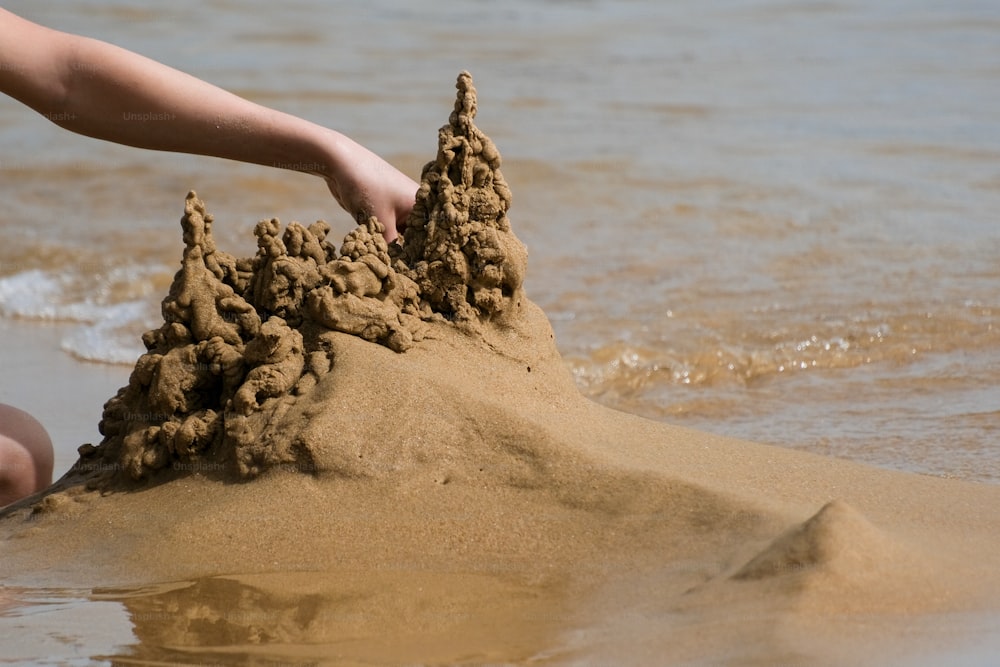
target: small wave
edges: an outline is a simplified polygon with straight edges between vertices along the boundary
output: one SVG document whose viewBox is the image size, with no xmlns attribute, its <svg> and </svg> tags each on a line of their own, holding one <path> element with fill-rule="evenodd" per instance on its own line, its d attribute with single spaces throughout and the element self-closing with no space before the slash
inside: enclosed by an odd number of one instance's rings
<svg viewBox="0 0 1000 667">
<path fill-rule="evenodd" d="M 768 347 L 757 348 L 717 341 L 705 341 L 701 347 L 655 348 L 620 343 L 601 347 L 593 351 L 588 358 L 569 356 L 568 361 L 574 377 L 583 388 L 600 393 L 612 390 L 618 393 L 641 392 L 646 386 L 660 384 L 698 386 L 749 385 L 779 374 L 819 368 L 831 369 L 857 366 L 871 361 L 871 356 L 846 339 L 839 337 L 823 340 L 813 336 L 802 341 L 775 343 Z"/>
<path fill-rule="evenodd" d="M 36 268 L 0 278 L 0 316 L 25 320 L 79 323 L 68 331 L 61 342 L 61 348 L 75 357 L 89 361 L 119 364 L 132 364 L 144 350 L 140 338 L 142 332 L 156 324 L 158 299 L 155 295 L 163 270 L 157 267 L 123 266 L 113 268 L 98 275 L 86 275 L 74 270 L 52 271 Z"/>
<path fill-rule="evenodd" d="M 89 320 L 84 304 L 59 304 L 57 298 L 64 292 L 67 285 L 66 276 L 61 280 L 56 276 L 48 274 L 39 268 L 0 278 L 0 314 L 9 317 L 50 320 Z"/>
<path fill-rule="evenodd" d="M 153 327 L 149 304 L 141 301 L 133 301 L 106 307 L 101 318 L 91 323 L 74 328 L 61 340 L 61 349 L 82 360 L 120 364 L 133 364 L 146 350 L 136 332 L 137 328 L 143 331 Z"/>
<path fill-rule="evenodd" d="M 620 342 L 596 347 L 584 353 L 567 353 L 565 357 L 578 384 L 584 392 L 594 396 L 634 396 L 665 386 L 718 387 L 748 387 L 783 376 L 808 372 L 838 371 L 876 364 L 907 365 L 930 354 L 943 354 L 955 349 L 971 350 L 1000 343 L 1000 339 L 994 331 L 992 310 L 965 306 L 941 311 L 936 316 L 925 311 L 897 313 L 891 316 L 869 317 L 789 326 L 787 322 L 758 322 L 756 327 L 725 322 L 720 327 L 704 327 L 699 335 L 679 338 L 672 345 L 658 341 Z"/>
</svg>

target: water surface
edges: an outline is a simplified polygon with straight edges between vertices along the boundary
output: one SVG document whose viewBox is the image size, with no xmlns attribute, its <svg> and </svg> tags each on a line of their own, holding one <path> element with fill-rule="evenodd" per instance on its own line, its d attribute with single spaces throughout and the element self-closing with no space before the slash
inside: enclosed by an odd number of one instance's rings
<svg viewBox="0 0 1000 667">
<path fill-rule="evenodd" d="M 899 469 L 1000 483 L 1000 298 L 1000 236 L 996 229 L 1000 193 L 1000 6 L 990 1 L 783 2 L 720 0 L 699 3 L 587 0 L 440 3 L 427 0 L 366 2 L 67 2 L 8 2 L 7 8 L 45 24 L 119 43 L 260 102 L 341 129 L 415 176 L 435 151 L 436 132 L 451 109 L 455 74 L 469 68 L 479 89 L 479 126 L 497 142 L 514 195 L 512 224 L 531 250 L 527 290 L 551 318 L 560 348 L 582 391 L 600 402 L 660 420 Z M 325 217 L 342 236 L 352 224 L 313 178 L 212 159 L 137 151 L 71 135 L 5 97 L 0 104 L 0 318 L 37 328 L 51 355 L 127 369 L 141 351 L 139 335 L 158 321 L 158 306 L 180 258 L 179 218 L 185 193 L 195 187 L 214 213 L 219 246 L 240 256 L 253 253 L 252 225 L 263 216 L 307 222 Z M 142 603 L 207 587 L 190 582 L 175 589 L 138 593 L 7 589 L 3 626 L 22 638 L 15 659 L 86 665 L 103 657 L 178 658 L 134 633 L 164 626 L 135 620 Z M 72 410 L 59 410 L 63 461 L 95 430 Z M 3 400 L 15 401 L 29 372 L 14 372 L 19 353 L 5 337 Z M 97 621 L 109 630 L 98 638 L 81 627 Z M 76 395 L 96 412 L 106 397 Z M 60 321 L 58 345 L 49 335 Z"/>
</svg>

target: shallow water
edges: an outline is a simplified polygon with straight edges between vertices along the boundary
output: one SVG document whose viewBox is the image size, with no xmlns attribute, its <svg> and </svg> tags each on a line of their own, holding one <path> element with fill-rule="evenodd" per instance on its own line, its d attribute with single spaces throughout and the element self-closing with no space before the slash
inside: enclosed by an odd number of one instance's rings
<svg viewBox="0 0 1000 667">
<path fill-rule="evenodd" d="M 3 637 L 0 664 L 100 665 L 164 664 L 177 665 L 316 665 L 453 664 L 478 655 L 480 662 L 533 656 L 532 644 L 560 620 L 546 606 L 531 603 L 529 594 L 514 618 L 509 609 L 494 612 L 482 603 L 501 588 L 508 594 L 512 585 L 495 576 L 399 570 L 376 574 L 299 572 L 268 575 L 235 575 L 128 588 L 115 587 L 88 589 L 0 587 L 0 631 Z M 397 630 L 386 637 L 386 626 Z"/>
<path fill-rule="evenodd" d="M 531 594 L 514 612 L 484 610 L 482 602 L 499 586 L 510 589 L 499 577 L 401 571 L 382 573 L 374 582 L 368 577 L 363 585 L 344 572 L 341 584 L 316 583 L 332 575 L 305 572 L 270 575 L 214 577 L 138 587 L 81 589 L 0 587 L 1 663 L 70 666 L 123 665 L 278 666 L 428 664 L 604 664 L 604 658 L 587 659 L 609 628 L 583 628 L 560 634 L 555 630 L 571 620 Z M 882 624 L 886 639 L 877 643 L 868 659 L 851 663 L 901 667 L 948 664 L 975 667 L 993 665 L 1000 646 L 1000 616 L 980 614 L 948 613 L 910 619 L 902 631 L 899 619 L 872 617 L 858 620 L 869 634 Z M 628 633 L 639 627 L 672 621 L 642 614 L 614 618 L 627 626 L 614 631 Z M 720 655 L 707 654 L 698 665 L 737 664 L 720 646 Z M 821 650 L 797 654 L 802 664 L 827 664 Z M 532 646 L 547 633 L 555 637 L 550 648 L 541 652 Z M 406 630 L 386 634 L 386 625 L 398 630 L 402 616 Z M 740 664 L 760 664 L 748 653 Z M 439 594 L 443 588 L 459 595 L 448 598 Z M 396 604 L 396 594 L 409 600 L 406 604 Z M 689 631 L 705 630 L 696 621 Z M 621 663 L 623 655 L 617 654 L 610 660 Z"/>
<path fill-rule="evenodd" d="M 368 3 L 181 2 L 6 3 L 9 9 L 49 25 L 117 42 L 261 102 L 343 130 L 413 175 L 434 154 L 437 129 L 450 112 L 455 74 L 469 68 L 479 90 L 479 126 L 497 142 L 513 192 L 512 224 L 531 250 L 527 293 L 549 313 L 563 354 L 584 392 L 607 405 L 695 428 L 918 472 L 1000 483 L 1000 392 L 995 387 L 1000 364 L 1000 237 L 995 228 L 1000 202 L 1000 6 L 989 0 L 783 3 L 748 0 L 685 3 L 586 1 L 436 3 L 381 0 Z M 0 104 L 0 317 L 41 328 L 56 320 L 69 322 L 51 353 L 127 367 L 141 351 L 138 335 L 158 321 L 158 306 L 180 257 L 179 219 L 186 190 L 196 188 L 215 215 L 219 247 L 243 256 L 253 253 L 252 225 L 261 217 L 330 221 L 341 236 L 352 224 L 313 178 L 210 159 L 136 151 L 70 135 L 5 97 Z M 17 398 L 17 389 L 6 386 L 2 400 Z"/>
</svg>

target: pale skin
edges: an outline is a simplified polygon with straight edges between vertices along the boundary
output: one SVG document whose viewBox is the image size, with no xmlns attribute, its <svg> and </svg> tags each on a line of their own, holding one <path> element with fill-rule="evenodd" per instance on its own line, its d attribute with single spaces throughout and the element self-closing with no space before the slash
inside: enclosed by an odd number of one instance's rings
<svg viewBox="0 0 1000 667">
<path fill-rule="evenodd" d="M 49 29 L 0 8 L 0 91 L 18 100 L 58 125 L 79 134 L 139 148 L 218 157 L 312 174 L 323 178 L 336 201 L 358 221 L 375 215 L 384 226 L 386 241 L 393 242 L 404 227 L 415 200 L 418 184 L 368 149 L 339 132 L 257 104 L 153 60 L 102 41 Z M 43 427 L 25 412 L 0 403 L 0 507 L 49 486 L 52 474 L 52 444 Z"/>
<path fill-rule="evenodd" d="M 45 488 L 51 484 L 53 469 L 53 448 L 48 434 L 39 422 L 26 412 L 8 405 L 0 404 L 0 507 Z"/>
<path fill-rule="evenodd" d="M 61 127 L 83 135 L 140 148 L 211 156 L 310 173 L 322 177 L 341 206 L 358 220 L 374 215 L 384 224 L 386 241 L 394 241 L 413 207 L 418 184 L 378 156 L 341 133 L 279 111 L 263 107 L 182 72 L 129 51 L 104 42 L 43 27 L 0 8 L 0 90 L 31 107 Z"/>
</svg>

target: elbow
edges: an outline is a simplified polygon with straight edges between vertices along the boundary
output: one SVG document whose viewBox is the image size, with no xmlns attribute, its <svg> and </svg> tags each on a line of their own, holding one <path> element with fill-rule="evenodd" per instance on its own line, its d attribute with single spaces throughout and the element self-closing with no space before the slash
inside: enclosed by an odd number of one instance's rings
<svg viewBox="0 0 1000 667">
<path fill-rule="evenodd" d="M 66 35 L 66 40 L 50 39 L 50 47 L 45 52 L 45 58 L 38 59 L 31 69 L 25 73 L 19 86 L 10 94 L 48 120 L 64 128 L 71 129 L 78 117 L 77 98 L 83 83 L 80 78 L 86 76 L 77 48 L 72 44 L 70 35 Z"/>
<path fill-rule="evenodd" d="M 5 68 L 0 74 L 0 90 L 33 109 L 45 117 L 58 122 L 65 116 L 72 113 L 70 106 L 75 75 L 73 63 L 77 61 L 79 48 L 75 36 L 50 29 L 9 15 L 5 17 L 0 14 L 0 19 L 6 18 L 6 23 L 0 23 L 0 37 L 7 41 L 0 53 L 4 55 Z"/>
<path fill-rule="evenodd" d="M 34 107 L 43 117 L 57 125 L 66 129 L 72 129 L 78 116 L 76 108 L 74 90 L 79 87 L 76 81 L 77 74 L 72 61 L 65 61 L 60 63 L 56 69 L 48 79 L 41 91 L 39 105 Z"/>
</svg>

